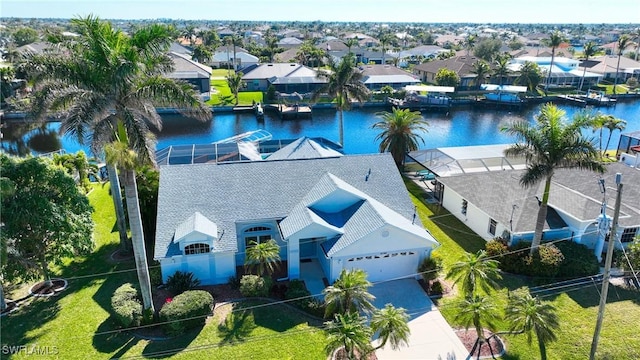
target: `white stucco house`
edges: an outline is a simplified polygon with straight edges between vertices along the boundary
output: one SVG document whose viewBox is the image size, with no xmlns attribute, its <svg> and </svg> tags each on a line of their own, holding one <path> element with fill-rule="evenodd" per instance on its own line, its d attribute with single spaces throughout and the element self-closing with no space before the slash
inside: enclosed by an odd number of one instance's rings
<svg viewBox="0 0 640 360">
<path fill-rule="evenodd" d="M 438 243 L 422 226 L 399 173 L 390 154 L 360 155 L 337 155 L 319 158 L 273 157 L 282 160 L 161 166 L 156 237 L 154 258 L 160 262 L 163 281 L 177 271 L 191 271 L 204 284 L 219 284 L 228 282 L 230 276 L 236 275 L 236 267 L 244 265 L 245 251 L 250 242 L 274 239 L 280 247 L 280 257 L 285 261 L 289 279 L 301 278 L 301 262 L 314 261 L 319 263 L 328 282 L 333 283 L 342 269 L 360 268 L 367 271 L 369 281 L 378 281 L 415 275 L 419 261 L 429 256 Z"/>
<path fill-rule="evenodd" d="M 571 239 L 593 249 L 599 259 L 606 239 L 599 235 L 597 218 L 601 213 L 603 200 L 606 200 L 606 217 L 613 217 L 616 192 L 615 174 L 621 172 L 624 186 L 620 217 L 616 237 L 621 242 L 616 244 L 618 248 L 633 241 L 634 237 L 640 234 L 640 169 L 619 162 L 606 165 L 607 171 L 601 176 L 592 172 L 576 170 L 560 169 L 555 172 L 550 190 L 548 213 L 542 240 Z M 500 236 L 505 236 L 513 241 L 530 241 L 533 237 L 539 204 L 544 188 L 543 182 L 526 190 L 518 183 L 523 170 L 504 170 L 462 174 L 454 176 L 438 178 L 436 188 L 437 195 L 442 205 L 477 234 L 487 240 Z M 598 182 L 601 177 L 604 181 L 607 191 L 602 195 Z"/>
</svg>

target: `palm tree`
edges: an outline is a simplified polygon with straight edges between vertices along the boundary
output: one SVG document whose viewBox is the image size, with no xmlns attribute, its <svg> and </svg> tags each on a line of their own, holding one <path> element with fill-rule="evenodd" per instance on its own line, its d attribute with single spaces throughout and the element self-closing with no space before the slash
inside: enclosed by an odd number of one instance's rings
<svg viewBox="0 0 640 360">
<path fill-rule="evenodd" d="M 640 52 L 640 27 L 638 28 L 636 28 L 635 37 L 636 41 L 635 42 L 635 50 L 634 61 L 638 61 L 638 56 Z"/>
<path fill-rule="evenodd" d="M 280 261 L 280 257 L 279 253 L 280 249 L 275 240 L 271 239 L 270 240 L 259 243 L 252 241 L 246 249 L 245 261 L 245 265 L 250 271 L 255 267 L 259 276 L 264 276 L 265 270 L 268 274 L 272 274 L 277 267 Z"/>
<path fill-rule="evenodd" d="M 379 39 L 377 40 L 379 40 L 381 44 L 382 56 L 382 65 L 386 64 L 385 56 L 386 52 L 386 45 L 392 42 L 393 40 L 393 36 L 389 33 L 384 33 L 380 34 Z"/>
<path fill-rule="evenodd" d="M 370 329 L 366 324 L 366 318 L 354 312 L 350 313 L 336 314 L 333 321 L 327 322 L 325 324 L 328 334 L 328 342 L 325 348 L 326 352 L 330 354 L 344 346 L 348 360 L 361 358 L 373 350 L 370 343 L 372 334 Z"/>
<path fill-rule="evenodd" d="M 210 119 L 210 110 L 200 99 L 191 85 L 174 81 L 163 76 L 172 70 L 173 63 L 166 53 L 172 39 L 169 27 L 158 25 L 139 28 L 129 36 L 96 17 L 90 15 L 85 18 L 72 19 L 72 24 L 80 35 L 67 45 L 66 56 L 47 54 L 33 55 L 25 59 L 24 68 L 28 70 L 35 84 L 35 92 L 31 103 L 34 119 L 43 119 L 49 111 L 65 110 L 60 131 L 76 137 L 82 145 L 89 139 L 93 154 L 100 154 L 105 146 L 118 139 L 136 153 L 138 162 L 154 164 L 155 146 L 148 124 L 160 128 L 162 120 L 155 109 L 155 105 L 176 107 L 185 115 L 203 120 Z M 134 230 L 141 226 L 131 207 L 129 213 L 134 249 L 144 249 L 143 233 Z M 136 196 L 130 179 L 125 180 L 125 193 L 129 196 Z M 107 160 L 110 178 L 116 177 L 113 164 Z M 120 194 L 120 188 L 112 181 L 112 195 Z M 146 267 L 141 262 L 137 262 L 138 270 L 146 272 Z M 151 308 L 150 298 L 144 298 L 145 308 Z M 125 177 L 130 177 L 129 169 L 122 168 Z M 147 257 L 143 254 L 136 254 L 136 260 Z M 118 218 L 119 223 L 125 224 L 124 216 Z M 122 208 L 122 202 L 115 201 L 118 208 Z M 141 287 L 145 286 L 141 277 Z"/>
<path fill-rule="evenodd" d="M 509 58 L 506 56 L 498 56 L 494 62 L 495 66 L 494 71 L 493 69 L 493 74 L 499 78 L 499 85 L 502 85 L 504 77 L 507 77 L 511 72 L 512 71 L 508 68 L 509 62 Z"/>
<path fill-rule="evenodd" d="M 581 133 L 582 129 L 591 126 L 593 120 L 588 116 L 579 113 L 569 124 L 565 122 L 565 111 L 559 109 L 554 105 L 550 103 L 542 106 L 540 113 L 535 117 L 536 121 L 534 125 L 524 122 L 517 122 L 503 127 L 501 131 L 517 137 L 520 142 L 513 145 L 505 150 L 505 156 L 524 156 L 527 161 L 527 168 L 520 179 L 520 184 L 526 188 L 533 186 L 544 180 L 545 185 L 537 217 L 535 232 L 531 249 L 532 253 L 538 250 L 542 237 L 542 233 L 546 219 L 551 182 L 555 170 L 559 168 L 581 169 L 595 171 L 601 173 L 605 171 L 604 166 L 598 161 L 599 157 L 598 151 L 594 147 L 593 141 L 584 137 Z"/>
<path fill-rule="evenodd" d="M 618 77 L 619 73 L 620 61 L 623 53 L 626 48 L 631 45 L 631 39 L 626 33 L 619 38 L 617 42 L 618 52 L 617 51 L 618 58 L 616 70 L 616 75 L 614 81 L 613 93 L 616 94 L 617 92 Z"/>
<path fill-rule="evenodd" d="M 585 58 L 584 62 L 587 62 L 591 56 L 593 56 L 598 52 L 598 48 L 594 42 L 590 41 L 584 45 L 583 54 Z M 582 91 L 584 80 L 586 73 L 586 64 L 584 64 L 583 75 L 580 83 L 579 90 Z"/>
<path fill-rule="evenodd" d="M 340 128 L 340 144 L 344 146 L 343 137 L 343 111 L 348 110 L 351 106 L 351 101 L 354 100 L 362 102 L 368 100 L 370 92 L 361 80 L 363 75 L 355 69 L 355 59 L 353 54 L 348 54 L 337 64 L 330 56 L 328 60 L 329 71 L 322 71 L 318 72 L 318 76 L 327 80 L 327 82 L 315 91 L 312 97 L 312 101 L 317 101 L 322 94 L 327 94 L 336 101 L 336 107 L 339 112 Z"/>
<path fill-rule="evenodd" d="M 477 35 L 473 34 L 469 34 L 464 41 L 464 46 L 466 50 L 466 55 L 469 56 L 471 50 L 473 50 L 473 48 L 475 45 L 477 41 Z"/>
<path fill-rule="evenodd" d="M 493 289 L 499 287 L 495 280 L 501 279 L 498 269 L 499 262 L 493 259 L 489 259 L 486 251 L 480 250 L 477 254 L 465 253 L 463 260 L 453 264 L 446 274 L 446 279 L 453 279 L 455 285 L 460 283 L 460 290 L 467 299 L 471 298 L 476 294 L 476 290 L 479 288 L 488 293 Z"/>
<path fill-rule="evenodd" d="M 552 55 L 550 64 L 545 85 L 545 94 L 548 89 L 550 82 L 552 71 L 555 55 L 555 51 L 558 46 L 562 43 L 566 41 L 564 35 L 558 31 L 556 31 L 550 34 L 550 38 L 546 40 L 547 45 L 552 48 Z"/>
<path fill-rule="evenodd" d="M 612 135 L 613 131 L 618 130 L 621 132 L 626 128 L 626 121 L 616 118 L 611 115 L 607 115 L 605 120 L 603 126 L 610 131 L 608 137 L 606 145 L 603 150 L 605 154 L 608 149 Z"/>
<path fill-rule="evenodd" d="M 556 337 L 553 331 L 560 327 L 559 319 L 555 312 L 555 308 L 549 303 L 542 303 L 538 297 L 532 297 L 528 290 L 514 292 L 511 296 L 506 311 L 505 316 L 506 320 L 510 322 L 510 331 L 524 332 L 527 336 L 527 342 L 531 345 L 533 333 L 536 336 L 540 352 L 541 359 L 546 360 L 546 345 L 548 342 L 555 341 Z"/>
<path fill-rule="evenodd" d="M 477 333 L 477 338 L 471 351 L 470 352 L 470 357 L 474 354 L 477 348 L 479 358 L 482 345 L 486 342 L 489 346 L 492 354 L 493 354 L 493 350 L 484 335 L 484 329 L 485 327 L 492 331 L 495 331 L 495 326 L 492 320 L 497 318 L 495 307 L 489 296 L 476 296 L 465 298 L 458 306 L 458 313 L 455 318 L 456 321 L 460 321 L 465 327 L 467 331 L 472 325 Z"/>
<path fill-rule="evenodd" d="M 359 43 L 357 39 L 355 38 L 350 38 L 345 41 L 342 42 L 348 47 L 348 53 L 350 54 L 352 53 L 351 49 L 353 48 L 351 47 L 357 46 Z"/>
<path fill-rule="evenodd" d="M 408 346 L 408 340 L 410 333 L 410 329 L 408 325 L 409 316 L 404 308 L 396 308 L 390 304 L 386 304 L 384 308 L 375 311 L 371 319 L 371 328 L 373 332 L 379 334 L 380 342 L 376 349 L 382 349 L 389 341 L 393 350 L 397 350 L 403 345 Z"/>
<path fill-rule="evenodd" d="M 521 67 L 519 71 L 519 76 L 516 78 L 515 83 L 518 84 L 522 83 L 526 84 L 529 91 L 533 92 L 540 82 L 542 80 L 543 76 L 538 65 L 535 62 L 525 61 Z"/>
<path fill-rule="evenodd" d="M 189 41 L 191 47 L 193 47 L 195 43 L 197 31 L 193 25 L 188 25 L 183 31 L 182 33 L 183 37 Z"/>
<path fill-rule="evenodd" d="M 278 39 L 274 36 L 269 36 L 265 38 L 265 41 L 266 45 L 269 55 L 269 60 L 272 64 L 273 62 L 274 56 L 278 49 Z"/>
<path fill-rule="evenodd" d="M 226 76 L 227 83 L 231 91 L 234 95 L 235 99 L 235 105 L 238 105 L 239 101 L 238 94 L 240 89 L 243 87 L 244 83 L 242 79 L 242 78 L 244 74 L 241 72 L 236 72 Z"/>
<path fill-rule="evenodd" d="M 325 296 L 326 315 L 337 313 L 345 314 L 351 312 L 359 313 L 361 311 L 368 312 L 372 311 L 374 307 L 371 302 L 376 298 L 367 291 L 372 284 L 366 279 L 367 275 L 365 271 L 360 269 L 347 270 L 343 269 L 334 284 L 325 288 L 323 292 Z"/>
<path fill-rule="evenodd" d="M 473 65 L 471 72 L 476 75 L 476 85 L 479 90 L 484 81 L 491 73 L 491 69 L 488 63 L 483 60 L 477 60 Z"/>
<path fill-rule="evenodd" d="M 390 152 L 399 170 L 404 162 L 405 154 L 410 151 L 414 151 L 418 149 L 418 139 L 424 144 L 424 139 L 416 132 L 426 132 L 428 124 L 423 118 L 419 111 L 410 112 L 410 109 L 399 109 L 394 107 L 391 112 L 381 112 L 376 115 L 383 120 L 374 124 L 371 128 L 383 130 L 376 136 L 376 140 L 382 140 L 378 148 L 381 153 L 386 151 Z"/>
<path fill-rule="evenodd" d="M 238 67 L 236 48 L 238 46 L 242 46 L 243 44 L 243 38 L 235 34 L 230 37 L 231 44 L 233 45 L 233 67 L 234 71 L 237 71 L 237 65 Z"/>
</svg>

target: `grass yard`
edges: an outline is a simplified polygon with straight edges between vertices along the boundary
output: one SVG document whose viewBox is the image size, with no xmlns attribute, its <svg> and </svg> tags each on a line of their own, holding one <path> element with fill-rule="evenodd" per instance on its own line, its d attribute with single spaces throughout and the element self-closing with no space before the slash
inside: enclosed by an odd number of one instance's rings
<svg viewBox="0 0 640 360">
<path fill-rule="evenodd" d="M 2 345 L 13 346 L 25 345 L 45 347 L 62 359 L 102 359 L 126 357 L 164 357 L 177 353 L 177 358 L 216 359 L 251 358 L 272 359 L 324 358 L 325 333 L 310 324 L 311 320 L 300 314 L 280 306 L 269 306 L 250 310 L 254 325 L 242 326 L 236 322 L 227 327 L 219 327 L 215 318 L 199 331 L 194 330 L 170 341 L 147 341 L 118 330 L 109 313 L 111 296 L 114 290 L 125 282 L 137 282 L 133 261 L 117 264 L 110 262 L 108 257 L 118 246 L 118 234 L 114 228 L 115 216 L 112 202 L 107 186 L 96 186 L 89 196 L 94 209 L 96 250 L 89 256 L 70 261 L 58 271 L 57 276 L 69 279 L 69 288 L 56 297 L 37 299 L 22 305 L 20 310 L 1 320 Z M 32 357 L 24 350 L 11 358 L 19 359 Z M 178 351 L 187 347 L 193 351 Z"/>
<path fill-rule="evenodd" d="M 206 102 L 209 106 L 231 106 L 235 105 L 235 99 L 228 85 L 225 77 L 228 75 L 228 71 L 223 69 L 215 69 L 210 81 L 212 89 L 211 99 Z M 263 102 L 263 93 L 259 91 L 241 91 L 238 95 L 239 101 L 238 105 L 245 106 L 251 105 L 255 102 Z M 214 88 L 217 93 L 212 93 Z"/>
<path fill-rule="evenodd" d="M 549 359 L 584 359 L 588 358 L 597 316 L 600 287 L 589 286 L 577 290 L 545 297 L 549 301 L 557 308 L 557 313 L 560 319 L 561 327 L 556 333 L 558 340 L 548 345 L 547 352 Z M 603 326 L 598 347 L 598 359 L 640 359 L 640 339 L 637 335 L 638 324 L 640 324 L 640 293 L 630 291 L 614 286 L 610 286 Z M 405 181 L 421 219 L 426 228 L 440 241 L 441 246 L 433 252 L 436 256 L 442 259 L 445 270 L 460 258 L 465 251 L 475 252 L 484 247 L 484 240 L 472 233 L 465 225 L 443 208 L 423 202 L 420 188 L 410 180 Z M 536 340 L 529 346 L 524 335 L 506 336 L 507 352 L 503 359 L 523 360 L 540 358 Z M 496 302 L 498 309 L 504 309 L 507 303 L 508 290 L 513 290 L 525 285 L 534 286 L 521 277 L 507 274 L 500 282 L 502 289 L 492 296 Z M 456 304 L 459 299 L 454 297 L 446 297 L 438 301 L 439 309 L 451 325 L 456 326 L 455 318 L 457 314 Z M 498 319 L 496 325 L 498 330 L 508 330 L 506 322 Z"/>
</svg>

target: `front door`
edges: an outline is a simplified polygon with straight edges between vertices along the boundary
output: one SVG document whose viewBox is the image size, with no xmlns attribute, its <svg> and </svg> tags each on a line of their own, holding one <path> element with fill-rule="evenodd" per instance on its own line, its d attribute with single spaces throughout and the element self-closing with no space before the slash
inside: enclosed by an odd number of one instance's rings
<svg viewBox="0 0 640 360">
<path fill-rule="evenodd" d="M 317 248 L 317 242 L 318 238 L 308 238 L 304 239 L 300 239 L 299 245 L 300 249 L 300 258 L 303 259 L 316 258 L 317 252 L 316 254 Z"/>
</svg>

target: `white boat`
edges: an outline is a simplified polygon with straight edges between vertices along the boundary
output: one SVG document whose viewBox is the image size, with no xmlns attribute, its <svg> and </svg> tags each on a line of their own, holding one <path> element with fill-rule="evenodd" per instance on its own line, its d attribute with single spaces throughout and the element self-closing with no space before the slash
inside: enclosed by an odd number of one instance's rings
<svg viewBox="0 0 640 360">
<path fill-rule="evenodd" d="M 455 92 L 455 87 L 416 85 L 405 86 L 407 94 L 404 100 L 394 99 L 390 98 L 389 101 L 392 105 L 402 108 L 418 109 L 427 108 L 448 108 L 452 105 L 451 98 L 445 94 Z"/>
<path fill-rule="evenodd" d="M 513 105 L 519 105 L 523 103 L 523 99 L 518 95 L 526 92 L 527 88 L 523 86 L 502 85 L 490 84 L 482 84 L 481 87 L 482 90 L 488 91 L 485 95 L 485 101 L 492 103 L 500 104 Z"/>
</svg>

